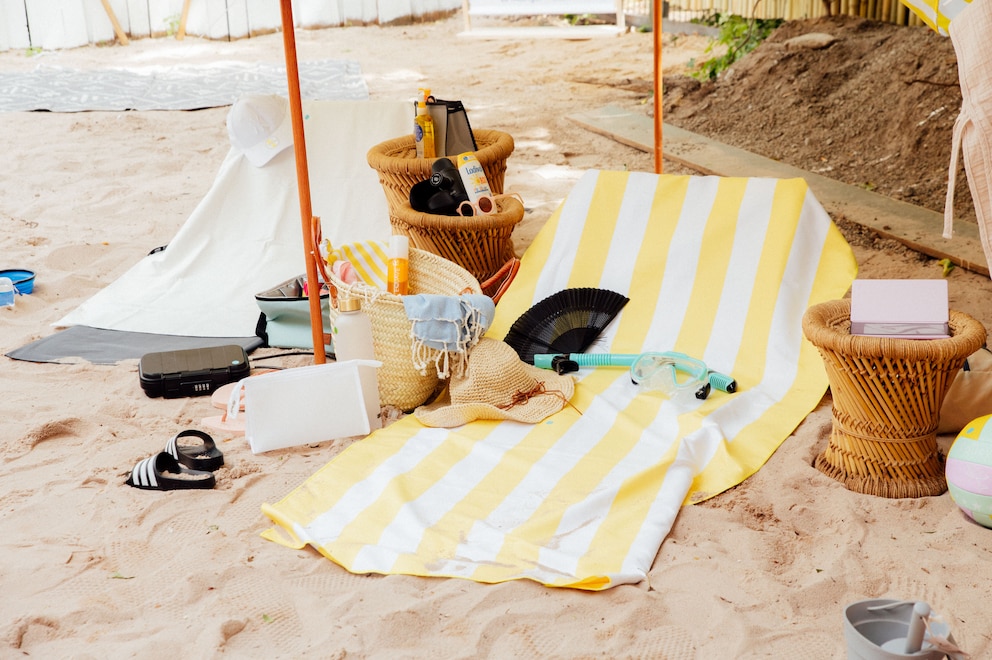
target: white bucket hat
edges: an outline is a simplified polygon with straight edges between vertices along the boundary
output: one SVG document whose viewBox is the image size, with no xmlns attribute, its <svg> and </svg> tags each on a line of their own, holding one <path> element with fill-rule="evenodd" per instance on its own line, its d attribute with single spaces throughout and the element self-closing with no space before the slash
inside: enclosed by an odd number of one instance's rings
<svg viewBox="0 0 992 660">
<path fill-rule="evenodd" d="M 274 156 L 293 144 L 293 134 L 288 102 L 286 98 L 276 95 L 243 95 L 233 105 L 227 116 L 227 126 L 230 140 L 233 147 L 242 152 L 251 164 L 257 167 L 262 167 Z"/>
<path fill-rule="evenodd" d="M 537 423 L 562 409 L 574 393 L 574 379 L 567 375 L 562 375 L 524 363 L 513 348 L 503 341 L 484 337 L 470 351 L 465 372 L 451 376 L 447 394 L 437 402 L 417 408 L 413 414 L 425 426 L 451 428 L 476 420 L 512 420 L 529 423 Z"/>
</svg>

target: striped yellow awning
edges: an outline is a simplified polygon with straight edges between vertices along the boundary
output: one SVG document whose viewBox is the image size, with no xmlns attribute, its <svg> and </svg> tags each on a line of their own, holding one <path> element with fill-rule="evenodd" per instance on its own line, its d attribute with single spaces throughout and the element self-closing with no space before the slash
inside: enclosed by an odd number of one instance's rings
<svg viewBox="0 0 992 660">
<path fill-rule="evenodd" d="M 948 36 L 950 23 L 972 0 L 900 0 L 928 26 L 943 36 Z"/>
</svg>

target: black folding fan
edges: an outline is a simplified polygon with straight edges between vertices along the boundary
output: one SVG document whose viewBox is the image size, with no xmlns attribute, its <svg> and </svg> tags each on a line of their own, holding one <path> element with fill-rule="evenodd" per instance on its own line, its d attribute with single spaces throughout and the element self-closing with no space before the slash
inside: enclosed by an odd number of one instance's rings
<svg viewBox="0 0 992 660">
<path fill-rule="evenodd" d="M 562 354 L 583 352 L 591 345 L 629 300 L 626 296 L 606 289 L 585 287 L 564 289 L 535 304 L 515 321 L 503 341 L 513 347 L 523 361 L 534 364 L 534 355 L 549 353 Z"/>
</svg>

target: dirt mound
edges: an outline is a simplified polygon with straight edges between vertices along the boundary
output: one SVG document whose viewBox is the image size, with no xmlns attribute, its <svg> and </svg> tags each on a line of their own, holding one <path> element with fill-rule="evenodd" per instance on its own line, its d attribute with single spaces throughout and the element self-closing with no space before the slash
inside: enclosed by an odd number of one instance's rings
<svg viewBox="0 0 992 660">
<path fill-rule="evenodd" d="M 909 28 L 851 17 L 833 17 L 787 22 L 757 48 L 712 82 L 702 83 L 682 75 L 664 78 L 664 121 L 782 162 L 942 213 L 944 206 L 953 125 L 962 103 L 953 43 L 927 28 Z M 955 218 L 975 222 L 975 213 L 962 165 L 955 197 Z"/>
</svg>

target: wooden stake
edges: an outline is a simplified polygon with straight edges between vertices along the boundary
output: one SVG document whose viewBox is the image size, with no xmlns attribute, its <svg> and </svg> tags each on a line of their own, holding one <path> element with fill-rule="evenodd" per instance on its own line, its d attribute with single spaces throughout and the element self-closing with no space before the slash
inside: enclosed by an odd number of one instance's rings
<svg viewBox="0 0 992 660">
<path fill-rule="evenodd" d="M 662 88 L 663 84 L 662 63 L 662 33 L 663 20 L 662 16 L 663 0 L 652 0 L 652 10 L 653 24 L 652 28 L 654 39 L 654 94 L 655 98 L 654 119 L 654 145 L 655 171 L 658 175 L 663 173 L 663 127 L 662 115 L 663 111 Z"/>
<path fill-rule="evenodd" d="M 108 0 L 101 0 L 103 6 L 110 20 L 116 36 L 122 45 L 129 45 L 129 40 L 125 32 L 122 28 Z"/>
<path fill-rule="evenodd" d="M 181 16 L 176 37 L 179 40 L 183 40 L 185 36 L 188 16 L 191 0 L 184 0 Z"/>
</svg>

